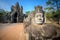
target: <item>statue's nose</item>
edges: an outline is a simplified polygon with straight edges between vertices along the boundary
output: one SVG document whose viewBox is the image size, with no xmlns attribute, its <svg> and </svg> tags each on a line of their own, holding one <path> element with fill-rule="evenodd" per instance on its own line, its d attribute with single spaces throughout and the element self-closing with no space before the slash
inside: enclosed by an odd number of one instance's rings
<svg viewBox="0 0 60 40">
<path fill-rule="evenodd" d="M 41 18 L 38 19 L 41 20 Z"/>
</svg>

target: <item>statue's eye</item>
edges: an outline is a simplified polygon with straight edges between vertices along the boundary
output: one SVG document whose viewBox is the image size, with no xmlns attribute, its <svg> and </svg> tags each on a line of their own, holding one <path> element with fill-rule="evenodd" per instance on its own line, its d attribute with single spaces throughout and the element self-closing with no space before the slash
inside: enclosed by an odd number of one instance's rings
<svg viewBox="0 0 60 40">
<path fill-rule="evenodd" d="M 40 15 L 40 17 L 43 17 L 43 15 Z"/>
<path fill-rule="evenodd" d="M 38 16 L 39 15 L 35 16 L 38 17 Z"/>
</svg>

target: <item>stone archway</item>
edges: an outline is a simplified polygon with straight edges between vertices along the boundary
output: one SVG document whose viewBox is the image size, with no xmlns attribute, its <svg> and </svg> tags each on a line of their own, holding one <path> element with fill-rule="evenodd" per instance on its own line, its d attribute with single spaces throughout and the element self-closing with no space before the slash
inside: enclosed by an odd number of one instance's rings
<svg viewBox="0 0 60 40">
<path fill-rule="evenodd" d="M 17 23 L 17 13 L 16 11 L 13 15 L 13 22 L 16 23 Z"/>
</svg>

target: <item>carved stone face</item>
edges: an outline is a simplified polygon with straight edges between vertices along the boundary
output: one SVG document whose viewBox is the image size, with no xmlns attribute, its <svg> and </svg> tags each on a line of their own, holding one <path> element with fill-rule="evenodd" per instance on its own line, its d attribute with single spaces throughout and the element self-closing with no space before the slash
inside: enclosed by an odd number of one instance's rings
<svg viewBox="0 0 60 40">
<path fill-rule="evenodd" d="M 35 16 L 35 23 L 38 24 L 42 24 L 44 20 L 43 21 L 44 16 L 43 18 L 43 13 L 36 13 Z"/>
</svg>

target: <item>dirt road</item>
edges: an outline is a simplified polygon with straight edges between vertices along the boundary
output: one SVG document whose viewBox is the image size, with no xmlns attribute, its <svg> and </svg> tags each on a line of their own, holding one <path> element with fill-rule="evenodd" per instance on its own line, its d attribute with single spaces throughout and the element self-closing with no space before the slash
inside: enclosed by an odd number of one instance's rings
<svg viewBox="0 0 60 40">
<path fill-rule="evenodd" d="M 22 23 L 14 23 L 10 24 L 0 24 L 0 40 L 25 40 L 24 28 Z"/>
</svg>

